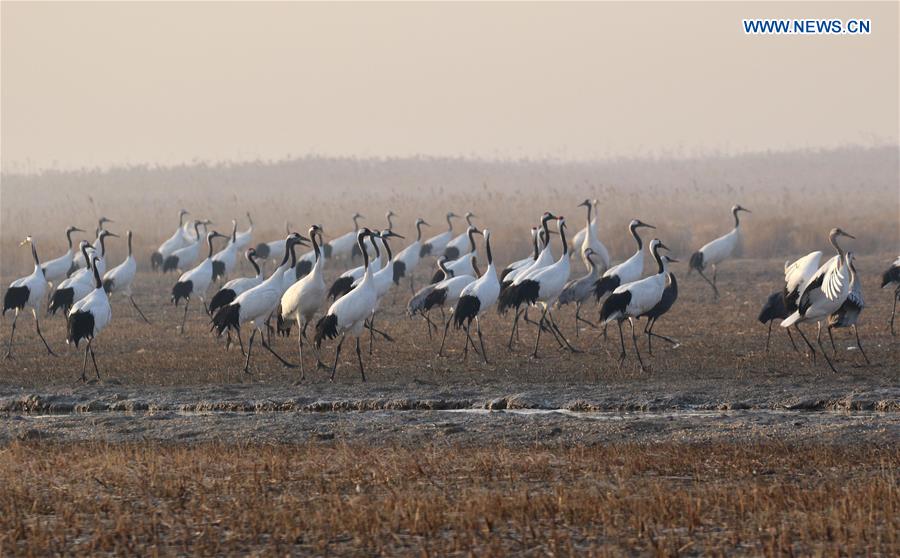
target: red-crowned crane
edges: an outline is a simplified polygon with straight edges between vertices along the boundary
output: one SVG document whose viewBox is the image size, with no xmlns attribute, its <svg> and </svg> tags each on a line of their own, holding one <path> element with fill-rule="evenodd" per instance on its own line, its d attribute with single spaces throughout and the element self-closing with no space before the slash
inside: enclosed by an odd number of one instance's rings
<svg viewBox="0 0 900 558">
<path fill-rule="evenodd" d="M 784 272 L 784 279 L 785 285 L 782 289 L 771 294 L 764 305 L 759 314 L 758 319 L 762 324 L 768 324 L 768 330 L 765 351 L 769 351 L 772 323 L 776 320 L 784 320 L 797 310 L 797 302 L 802 291 L 808 282 L 815 274 L 818 269 L 822 255 L 822 251 L 814 251 L 792 263 L 785 261 Z M 795 351 L 799 352 L 789 329 L 785 329 Z"/>
<path fill-rule="evenodd" d="M 477 252 L 473 235 L 479 232 L 475 226 L 470 225 L 465 234 L 468 239 L 469 244 L 469 248 L 466 253 L 455 259 L 444 256 L 449 260 L 454 260 L 445 265 L 455 275 L 463 275 L 468 274 L 477 276 L 480 275 L 477 265 Z M 435 283 L 443 279 L 444 275 L 440 269 L 433 274 L 431 279 L 431 283 Z"/>
<path fill-rule="evenodd" d="M 8 349 L 5 355 L 6 360 L 12 358 L 12 349 L 17 320 L 20 312 L 27 308 L 31 309 L 35 322 L 36 330 L 49 354 L 55 355 L 44 338 L 40 329 L 38 315 L 41 313 L 48 287 L 38 256 L 35 243 L 31 236 L 27 236 L 20 246 L 30 243 L 34 265 L 34 270 L 30 275 L 13 281 L 8 288 L 4 296 L 3 316 L 9 310 L 14 310 L 14 315 Z"/>
<path fill-rule="evenodd" d="M 652 310 L 662 299 L 666 284 L 666 269 L 664 261 L 659 253 L 660 249 L 669 249 L 658 239 L 653 239 L 650 244 L 650 251 L 657 263 L 658 267 L 657 273 L 645 278 L 619 286 L 606 298 L 601 308 L 600 320 L 605 325 L 615 321 L 619 327 L 621 348 L 619 358 L 619 366 L 623 362 L 626 356 L 624 337 L 621 322 L 628 318 L 631 326 L 633 345 L 642 370 L 646 370 L 640 354 L 635 331 L 634 321 L 642 315 Z"/>
<path fill-rule="evenodd" d="M 253 277 L 241 277 L 230 280 L 217 291 L 210 300 L 208 309 L 210 314 L 214 314 L 218 309 L 232 302 L 237 296 L 250 289 L 262 283 L 264 276 L 262 271 L 256 260 L 256 252 L 254 248 L 249 248 L 244 255 L 256 273 Z"/>
<path fill-rule="evenodd" d="M 662 256 L 663 265 L 667 280 L 662 297 L 656 305 L 648 311 L 642 314 L 637 318 L 647 318 L 647 322 L 645 326 L 644 331 L 648 339 L 648 353 L 652 355 L 652 337 L 656 337 L 672 344 L 673 348 L 677 348 L 681 343 L 667 336 L 658 334 L 653 332 L 653 328 L 658 318 L 668 312 L 677 300 L 678 296 L 678 286 L 676 278 L 674 274 L 668 271 L 668 263 L 678 263 L 678 260 L 666 255 Z"/>
<path fill-rule="evenodd" d="M 194 220 L 191 227 L 196 235 L 196 239 L 189 241 L 185 246 L 175 250 L 164 259 L 162 267 L 163 272 L 173 271 L 186 269 L 195 264 L 200 255 L 204 237 L 200 232 L 200 227 L 209 224 L 209 221 Z"/>
<path fill-rule="evenodd" d="M 98 258 L 94 255 L 92 266 L 92 276 L 94 280 L 94 288 L 90 294 L 75 303 L 67 314 L 67 343 L 74 343 L 77 348 L 81 339 L 87 339 L 81 376 L 82 382 L 86 381 L 85 373 L 88 353 L 90 354 L 98 381 L 100 376 L 92 344 L 97 335 L 108 325 L 112 318 L 111 308 L 107 294 L 103 287 L 99 271 Z"/>
<path fill-rule="evenodd" d="M 837 254 L 820 267 L 814 275 L 806 284 L 801 293 L 797 304 L 798 309 L 782 322 L 781 326 L 786 328 L 803 322 L 814 322 L 821 328 L 821 322 L 826 319 L 840 308 L 848 297 L 850 290 L 850 273 L 847 255 L 837 242 L 837 238 L 841 236 L 853 239 L 854 237 L 839 228 L 833 228 L 829 234 L 829 240 Z M 815 350 L 803 332 L 797 328 L 811 352 L 811 357 L 815 359 Z M 829 366 L 833 372 L 837 372 L 819 340 L 819 346 Z"/>
<path fill-rule="evenodd" d="M 739 211 L 750 213 L 751 211 L 739 205 L 734 205 L 731 210 L 734 220 L 734 228 L 728 233 L 706 244 L 691 256 L 688 269 L 697 271 L 703 279 L 707 281 L 713 289 L 716 300 L 719 295 L 716 283 L 717 265 L 735 254 L 740 242 L 740 226 Z M 703 272 L 708 266 L 712 266 L 713 276 L 711 282 Z"/>
<path fill-rule="evenodd" d="M 177 250 L 186 246 L 194 240 L 188 237 L 188 233 L 185 227 L 184 217 L 190 214 L 186 209 L 179 210 L 179 225 L 171 237 L 161 244 L 156 251 L 151 254 L 151 269 L 155 271 L 161 268 L 166 258 Z"/>
<path fill-rule="evenodd" d="M 66 279 L 60 282 L 50 299 L 48 310 L 49 313 L 55 314 L 57 310 L 62 309 L 66 312 L 71 308 L 73 304 L 90 293 L 93 288 L 92 270 L 93 263 L 88 268 L 79 270 Z M 91 249 L 90 245 L 86 245 L 82 241 L 80 253 L 87 258 L 89 250 L 93 252 L 92 258 L 96 255 L 98 272 L 102 275 L 106 272 L 105 259 L 105 246 L 106 238 L 119 236 L 102 229 L 99 236 L 99 251 Z M 92 259 L 87 261 L 92 262 Z"/>
<path fill-rule="evenodd" d="M 92 246 L 95 252 L 102 252 L 100 244 L 101 244 L 100 232 L 104 230 L 104 223 L 113 223 L 114 221 L 108 218 L 101 216 L 98 221 L 98 225 L 95 231 L 96 238 Z M 69 271 L 69 275 L 70 275 L 79 269 L 85 269 L 89 267 L 88 262 L 80 252 L 73 255 L 73 263 L 72 267 Z M 102 274 L 104 267 L 102 264 L 100 268 Z"/>
<path fill-rule="evenodd" d="M 393 283 L 399 285 L 399 280 L 406 276 L 409 277 L 411 291 L 415 291 L 413 281 L 415 268 L 418 266 L 421 256 L 421 248 L 422 226 L 430 226 L 423 218 L 417 218 L 415 225 L 417 233 L 416 240 L 406 247 L 394 257 L 392 261 L 393 273 Z"/>
<path fill-rule="evenodd" d="M 119 293 L 128 298 L 133 307 L 144 321 L 149 324 L 150 322 L 135 302 L 132 293 L 132 284 L 136 274 L 137 267 L 132 248 L 132 230 L 127 230 L 127 257 L 122 263 L 105 273 L 102 280 L 104 289 L 108 295 Z"/>
<path fill-rule="evenodd" d="M 850 291 L 846 299 L 839 309 L 829 316 L 827 322 L 828 334 L 835 356 L 837 352 L 832 333 L 833 328 L 852 328 L 856 338 L 857 345 L 867 364 L 871 364 L 861 344 L 857 327 L 859 316 L 865 306 L 860 280 L 854 264 L 854 256 L 853 252 L 848 252 L 847 257 L 850 273 Z"/>
<path fill-rule="evenodd" d="M 579 206 L 587 207 L 587 223 L 584 229 L 585 233 L 583 238 L 580 242 L 577 238 L 572 242 L 576 252 L 580 254 L 584 263 L 586 269 L 590 269 L 593 264 L 601 275 L 610 267 L 610 262 L 608 250 L 599 239 L 597 235 L 597 223 L 596 218 L 592 218 L 592 212 L 596 212 L 597 200 L 593 200 L 585 199 Z M 595 260 L 593 263 L 589 262 L 586 253 L 588 249 L 592 250 L 595 256 Z"/>
<path fill-rule="evenodd" d="M 890 324 L 890 330 L 892 335 L 895 335 L 894 323 L 895 319 L 897 304 L 898 300 L 900 300 L 900 258 L 899 256 L 883 274 L 882 279 L 881 288 L 890 287 L 894 289 L 894 298 Z"/>
<path fill-rule="evenodd" d="M 237 256 L 239 249 L 236 239 L 237 231 L 237 225 L 236 221 L 232 221 L 233 228 L 229 241 L 224 248 L 214 255 L 212 259 L 213 267 L 213 282 L 216 282 L 219 278 L 229 276 L 234 269 L 237 260 Z"/>
<path fill-rule="evenodd" d="M 83 230 L 74 226 L 67 227 L 65 234 L 67 239 L 68 248 L 65 254 L 42 264 L 42 269 L 45 279 L 51 286 L 67 277 L 73 265 L 74 255 L 72 235 L 73 232 L 84 232 Z"/>
<path fill-rule="evenodd" d="M 248 211 L 246 215 L 248 219 L 249 225 L 248 229 L 237 233 L 234 242 L 236 246 L 237 250 L 243 250 L 249 246 L 252 240 L 254 225 L 252 218 Z"/>
<path fill-rule="evenodd" d="M 605 296 L 611 293 L 620 286 L 640 279 L 643 273 L 644 262 L 643 247 L 643 242 L 636 229 L 641 228 L 656 229 L 653 225 L 645 223 L 638 219 L 633 219 L 629 224 L 629 231 L 637 245 L 635 253 L 625 261 L 610 268 L 602 274 L 596 283 L 594 291 L 595 297 L 599 301 Z"/>
<path fill-rule="evenodd" d="M 425 257 L 430 255 L 441 256 L 453 237 L 453 225 L 451 219 L 458 217 L 455 213 L 449 211 L 446 215 L 446 219 L 448 226 L 447 230 L 426 240 L 421 246 L 420 257 Z"/>
<path fill-rule="evenodd" d="M 584 322 L 592 327 L 596 327 L 593 323 L 580 317 L 580 311 L 582 304 L 590 298 L 594 290 L 594 285 L 599 277 L 599 271 L 597 265 L 593 260 L 596 256 L 594 250 L 590 247 L 584 252 L 588 268 L 588 273 L 581 277 L 570 281 L 566 284 L 558 300 L 558 304 L 560 307 L 570 303 L 575 303 L 576 308 L 575 317 L 575 327 L 576 337 L 579 337 L 579 322 Z"/>
<path fill-rule="evenodd" d="M 442 254 L 450 261 L 455 260 L 467 254 L 475 249 L 472 245 L 468 237 L 468 232 L 461 234 L 450 240 Z M 471 220 L 477 216 L 470 211 L 463 215 L 467 223 L 468 227 L 475 227 Z"/>
<path fill-rule="evenodd" d="M 209 312 L 205 302 L 205 294 L 212 281 L 212 269 L 213 239 L 217 237 L 224 238 L 229 238 L 215 231 L 207 232 L 206 241 L 208 248 L 208 255 L 199 265 L 183 273 L 173 287 L 171 293 L 171 299 L 177 308 L 180 299 L 185 299 L 185 306 L 180 330 L 183 335 L 190 300 L 193 295 L 199 296 L 204 305 L 205 312 Z"/>
<path fill-rule="evenodd" d="M 464 348 L 464 361 L 467 357 L 468 344 L 471 344 L 474 350 L 475 345 L 471 338 L 470 333 L 471 321 L 475 320 L 483 360 L 487 364 L 488 360 L 481 330 L 479 316 L 495 304 L 498 299 L 500 291 L 500 285 L 492 255 L 490 243 L 491 231 L 486 229 L 483 233 L 485 240 L 485 249 L 488 262 L 488 267 L 483 275 L 473 282 L 468 284 L 463 290 L 451 317 L 454 321 L 457 329 L 464 328 L 466 335 L 466 344 Z"/>
</svg>

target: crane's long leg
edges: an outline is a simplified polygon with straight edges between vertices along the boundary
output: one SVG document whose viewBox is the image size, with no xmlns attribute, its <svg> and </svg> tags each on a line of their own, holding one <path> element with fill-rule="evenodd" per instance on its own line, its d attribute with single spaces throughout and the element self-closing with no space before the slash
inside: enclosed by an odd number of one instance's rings
<svg viewBox="0 0 900 558">
<path fill-rule="evenodd" d="M 264 335 L 261 331 L 261 345 L 266 349 L 274 356 L 287 368 L 295 368 L 298 366 L 291 363 L 286 360 L 282 357 L 271 347 L 269 342 L 267 342 Z"/>
<path fill-rule="evenodd" d="M 593 328 L 597 328 L 597 325 L 590 321 L 580 316 L 580 310 L 583 302 L 576 302 L 575 324 L 576 336 L 577 337 L 579 336 L 579 332 L 578 323 L 580 322 L 584 323 Z"/>
<path fill-rule="evenodd" d="M 255 327 L 252 332 L 250 337 L 247 351 L 246 356 L 245 366 L 243 370 L 246 374 L 251 374 L 250 369 L 250 362 L 252 351 L 253 344 L 257 330 Z"/>
<path fill-rule="evenodd" d="M 138 313 L 143 320 L 144 321 L 148 324 L 152 324 L 151 323 L 146 317 L 138 306 L 134 300 L 132 295 L 129 295 L 129 299 L 134 308 Z"/>
<path fill-rule="evenodd" d="M 537 355 L 541 333 L 543 329 L 542 327 L 544 323 L 547 311 L 547 307 L 543 307 L 542 314 L 540 320 L 538 323 L 538 331 L 532 356 L 534 358 L 538 358 L 538 355 Z"/>
<path fill-rule="evenodd" d="M 489 364 L 488 359 L 486 355 L 485 345 L 484 344 L 482 332 L 480 326 L 480 321 L 477 315 L 475 318 L 476 324 L 476 329 L 481 347 L 482 355 L 485 364 Z"/>
<path fill-rule="evenodd" d="M 867 364 L 871 364 L 861 344 L 860 338 L 858 333 L 858 329 L 856 325 L 855 324 L 852 326 L 857 340 L 857 345 L 861 352 Z"/>
<path fill-rule="evenodd" d="M 35 309 L 31 309 L 34 317 L 36 329 L 37 333 L 44 345 L 50 355 L 57 356 L 52 350 L 46 340 L 42 334 L 40 327 L 38 315 L 37 311 Z"/>
<path fill-rule="evenodd" d="M 790 328 L 785 328 L 785 330 L 789 338 L 794 351 L 799 354 L 799 348 L 798 348 L 790 331 Z"/>
<path fill-rule="evenodd" d="M 714 295 L 715 299 L 718 299 L 719 294 L 716 285 L 711 281 L 709 279 L 703 272 L 703 271 L 698 269 L 698 274 L 712 287 L 714 291 Z"/>
<path fill-rule="evenodd" d="M 828 335 L 830 340 L 833 351 L 833 356 L 837 357 L 836 356 L 836 352 L 837 353 L 832 331 L 833 327 L 830 325 L 828 325 L 827 328 Z"/>
<path fill-rule="evenodd" d="M 520 310 L 516 310 L 516 314 L 513 323 L 508 343 L 508 349 L 512 351 L 513 345 L 513 340 L 518 327 L 518 322 L 520 318 L 521 312 Z"/>
<path fill-rule="evenodd" d="M 330 379 L 333 383 L 334 380 L 336 369 L 338 365 L 339 356 L 341 351 L 342 345 L 345 339 L 345 332 L 341 337 L 341 338 L 336 348 L 335 354 L 335 358 Z"/>
<path fill-rule="evenodd" d="M 303 339 L 302 330 L 299 316 L 297 320 L 298 334 L 299 356 L 299 365 L 301 373 L 300 379 L 301 383 L 305 378 L 305 372 L 303 364 Z"/>
<path fill-rule="evenodd" d="M 580 353 L 581 351 L 573 347 L 568 341 L 556 323 L 551 310 L 550 310 L 548 306 L 547 312 L 548 320 L 551 327 L 551 331 L 555 331 L 566 347 L 570 352 L 575 353 Z"/>
<path fill-rule="evenodd" d="M 19 314 L 19 310 L 17 309 L 14 316 L 13 322 L 11 328 L 11 333 L 10 335 L 8 349 L 5 355 L 4 359 L 12 359 L 12 352 L 11 354 L 12 349 L 14 336 L 16 328 L 16 325 Z"/>
<path fill-rule="evenodd" d="M 626 357 L 624 337 L 621 324 L 621 320 L 617 320 L 617 323 L 620 335 L 620 339 L 621 351 L 619 356 L 618 365 L 620 368 Z"/>
<path fill-rule="evenodd" d="M 799 327 L 799 325 L 795 324 L 796 329 L 801 336 L 804 341 L 807 345 L 810 351 L 810 358 L 814 364 L 816 360 L 816 353 L 815 349 L 809 341 L 805 335 Z"/>
<path fill-rule="evenodd" d="M 190 299 L 188 298 L 185 303 L 185 309 L 184 307 L 183 317 L 181 325 L 181 335 L 184 335 L 185 329 L 186 317 L 188 310 Z"/>
<path fill-rule="evenodd" d="M 634 318 L 628 318 L 631 326 L 632 337 L 634 349 L 636 352 L 642 372 L 647 370 L 642 360 L 638 345 L 635 331 Z"/>
<path fill-rule="evenodd" d="M 832 369 L 833 373 L 837 373 L 837 371 L 828 355 L 826 350 L 819 340 L 817 338 L 817 343 L 819 346 L 826 361 L 831 369 Z"/>
<path fill-rule="evenodd" d="M 767 353 L 769 352 L 770 344 L 770 338 L 774 320 L 770 320 L 769 322 L 767 335 L 765 347 L 765 352 Z M 789 334 L 789 329 L 788 332 Z"/>
<path fill-rule="evenodd" d="M 91 339 L 88 344 L 88 349 L 89 347 L 93 365 L 95 370 L 96 378 L 100 381 L 100 375 L 96 360 L 94 351 L 92 345 L 93 339 Z"/>
<path fill-rule="evenodd" d="M 363 382 L 366 382 L 366 378 L 362 361 L 361 354 L 359 337 L 356 337 L 356 353 L 358 360 L 359 368 L 361 376 Z"/>
<path fill-rule="evenodd" d="M 452 312 L 451 315 L 446 321 L 438 356 L 443 356 L 442 352 L 445 345 L 445 342 L 449 328 L 452 317 Z"/>
<path fill-rule="evenodd" d="M 895 292 L 892 312 L 891 317 L 890 326 L 891 336 L 896 335 L 894 327 L 896 311 L 897 307 L 898 300 L 900 300 L 900 286 Z"/>
<path fill-rule="evenodd" d="M 246 354 L 243 344 L 240 329 L 236 329 L 236 335 L 239 341 L 239 345 L 241 350 L 241 354 L 244 355 Z"/>
<path fill-rule="evenodd" d="M 82 371 L 80 378 L 83 383 L 86 382 L 86 367 L 89 351 L 89 344 L 86 344 L 84 352 L 83 366 Z"/>
<path fill-rule="evenodd" d="M 647 336 L 648 340 L 648 353 L 652 356 L 652 336 L 651 334 L 652 326 L 656 318 L 649 318 L 645 325 L 644 332 Z M 767 347 L 768 349 L 768 342 Z"/>
</svg>

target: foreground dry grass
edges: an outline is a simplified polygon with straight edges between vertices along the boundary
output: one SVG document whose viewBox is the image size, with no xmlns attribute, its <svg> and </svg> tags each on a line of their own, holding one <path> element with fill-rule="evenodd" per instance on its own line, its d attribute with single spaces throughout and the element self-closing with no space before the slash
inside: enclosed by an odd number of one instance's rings
<svg viewBox="0 0 900 558">
<path fill-rule="evenodd" d="M 323 443 L 305 446 L 169 445 L 10 445 L 0 455 L 0 513 L 0 554 L 96 553 L 181 554 L 262 553 L 476 555 L 525 554 L 753 554 L 896 555 L 900 548 L 900 513 L 897 472 L 900 460 L 897 448 L 763 445 L 618 445 L 603 447 L 470 448 L 437 446 L 423 448 L 350 446 Z"/>
</svg>

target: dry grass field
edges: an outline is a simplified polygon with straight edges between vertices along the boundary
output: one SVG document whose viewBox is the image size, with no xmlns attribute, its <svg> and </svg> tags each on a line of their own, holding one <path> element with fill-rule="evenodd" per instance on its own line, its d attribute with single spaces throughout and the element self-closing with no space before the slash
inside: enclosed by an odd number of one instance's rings
<svg viewBox="0 0 900 558">
<path fill-rule="evenodd" d="M 376 447 L 366 444 L 257 445 L 83 444 L 62 446 L 30 443 L 9 445 L 0 452 L 0 538 L 0 554 L 108 554 L 215 555 L 223 553 L 345 555 L 658 555 L 853 555 L 888 556 L 900 553 L 900 516 L 897 471 L 900 458 L 896 447 L 761 444 L 661 445 L 556 446 L 460 448 L 434 445 L 419 447 Z"/>
</svg>

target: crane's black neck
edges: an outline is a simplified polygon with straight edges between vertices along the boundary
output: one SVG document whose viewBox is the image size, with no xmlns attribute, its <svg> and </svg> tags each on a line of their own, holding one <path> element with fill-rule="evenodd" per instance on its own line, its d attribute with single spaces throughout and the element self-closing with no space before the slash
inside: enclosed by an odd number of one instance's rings
<svg viewBox="0 0 900 558">
<path fill-rule="evenodd" d="M 316 261 L 320 260 L 320 248 L 317 239 L 318 230 L 311 228 L 309 231 L 309 235 L 312 243 Z"/>
<path fill-rule="evenodd" d="M 563 255 L 565 258 L 568 254 L 568 249 L 569 249 L 566 238 L 565 230 L 566 226 L 565 222 L 560 222 L 559 227 L 559 232 L 561 239 L 563 250 Z"/>
<path fill-rule="evenodd" d="M 359 231 L 359 227 L 358 223 L 359 215 L 355 215 L 351 218 L 353 219 L 355 232 L 357 232 Z"/>
<path fill-rule="evenodd" d="M 643 245 L 642 240 L 637 232 L 638 224 L 631 224 L 630 227 L 630 231 L 637 244 L 638 249 L 637 250 L 639 253 L 642 249 Z"/>
<path fill-rule="evenodd" d="M 259 276 L 261 272 L 258 264 L 256 263 L 254 255 L 252 253 L 248 253 L 247 255 L 247 259 L 256 272 L 256 275 Z"/>
<path fill-rule="evenodd" d="M 100 247 L 100 257 L 103 258 L 105 257 L 105 240 L 107 235 L 103 234 L 102 233 L 99 237 Z"/>
<path fill-rule="evenodd" d="M 200 236 L 199 230 L 201 223 L 199 220 L 195 220 L 194 223 L 195 234 L 198 241 L 201 237 Z"/>
<path fill-rule="evenodd" d="M 68 243 L 68 247 L 70 251 L 71 251 L 73 247 L 73 243 L 71 235 L 74 231 L 70 228 L 71 229 L 67 229 L 66 234 Z"/>
<path fill-rule="evenodd" d="M 453 227 L 451 219 L 451 215 L 448 213 L 446 216 L 446 220 L 448 224 L 448 231 L 452 232 Z"/>
<path fill-rule="evenodd" d="M 837 253 L 840 257 L 841 262 L 840 260 L 839 264 L 843 262 L 844 256 L 844 251 L 838 243 L 836 234 L 832 234 L 829 236 L 830 242 L 835 249 Z"/>
<path fill-rule="evenodd" d="M 91 257 L 89 259 L 88 252 L 89 245 L 86 241 L 81 247 L 81 251 L 85 261 L 87 269 L 92 267 Z"/>
<path fill-rule="evenodd" d="M 663 275 L 666 271 L 665 266 L 662 256 L 659 253 L 659 243 L 653 246 L 653 251 L 652 249 L 653 256 L 657 263 L 658 267 L 658 273 Z"/>
<path fill-rule="evenodd" d="M 389 262 L 392 260 L 392 252 L 388 242 L 387 237 L 380 237 L 387 255 L 387 257 L 386 261 Z"/>
<path fill-rule="evenodd" d="M 231 238 L 232 243 L 235 243 L 236 241 L 237 225 L 236 221 L 233 221 L 233 228 Z"/>
<path fill-rule="evenodd" d="M 589 203 L 586 204 L 587 208 L 587 226 L 590 227 L 591 221 L 593 204 L 589 202 Z"/>
<path fill-rule="evenodd" d="M 374 233 L 370 233 L 369 238 L 370 242 L 373 247 L 375 252 L 376 258 L 380 258 L 380 250 L 378 244 L 378 242 L 376 242 L 376 236 Z"/>
<path fill-rule="evenodd" d="M 538 237 L 539 235 L 538 230 L 534 230 L 532 234 L 533 242 L 533 260 L 537 260 L 539 255 Z"/>
<path fill-rule="evenodd" d="M 184 212 L 180 212 L 179 215 L 179 228 L 183 227 L 185 214 Z"/>
<path fill-rule="evenodd" d="M 291 242 L 289 248 L 290 256 L 290 267 L 292 268 L 296 267 L 297 260 L 296 255 L 295 248 L 296 250 L 296 242 L 292 243 Z"/>
<path fill-rule="evenodd" d="M 364 241 L 367 236 L 363 233 L 357 233 L 357 241 L 360 251 L 364 258 L 364 269 L 368 270 L 369 264 L 369 255 Z"/>
<path fill-rule="evenodd" d="M 292 256 L 293 248 L 293 237 L 289 237 L 286 241 L 286 249 L 282 260 L 279 267 L 285 266 L 289 260 Z"/>
<path fill-rule="evenodd" d="M 542 230 L 544 247 L 546 247 L 549 243 L 549 228 L 548 223 L 551 218 L 550 214 L 545 214 L 541 220 L 541 226 Z"/>
<path fill-rule="evenodd" d="M 422 224 L 421 220 L 416 222 L 417 234 L 417 242 L 420 242 L 421 240 L 422 233 L 421 228 Z"/>
<path fill-rule="evenodd" d="M 31 245 L 31 249 L 34 262 L 37 267 L 40 268 L 40 262 L 36 251 L 36 247 L 34 242 L 33 239 L 30 243 Z"/>
<path fill-rule="evenodd" d="M 208 247 L 208 258 L 212 258 L 213 254 L 213 243 L 214 235 L 210 234 L 207 235 Z"/>
<path fill-rule="evenodd" d="M 470 226 L 467 232 L 468 237 L 470 245 L 470 251 L 474 253 L 476 250 L 476 246 L 474 238 L 475 230 L 473 226 Z"/>
<path fill-rule="evenodd" d="M 489 266 L 493 264 L 493 261 L 489 235 L 485 235 L 485 243 L 486 255 Z"/>
<path fill-rule="evenodd" d="M 252 229 L 254 225 L 252 219 L 252 218 L 249 212 L 247 212 L 247 215 L 249 224 L 249 228 L 251 228 Z"/>
<path fill-rule="evenodd" d="M 448 279 L 453 276 L 453 272 L 446 265 L 446 259 L 442 259 L 438 261 L 438 265 L 444 275 L 444 279 Z"/>
<path fill-rule="evenodd" d="M 465 218 L 467 222 L 468 226 L 473 226 L 471 220 L 473 216 L 469 213 L 470 214 L 467 214 Z"/>
<path fill-rule="evenodd" d="M 129 230 L 127 234 L 127 242 L 128 256 L 131 257 L 132 255 L 132 231 Z"/>
<path fill-rule="evenodd" d="M 102 283 L 98 267 L 96 263 L 97 258 L 95 256 L 92 268 L 93 273 L 95 289 L 102 289 Z"/>
<path fill-rule="evenodd" d="M 392 223 L 393 214 L 389 212 L 390 213 L 386 214 L 386 218 L 388 223 L 388 230 L 392 230 L 393 228 L 393 221 Z"/>
<path fill-rule="evenodd" d="M 739 210 L 740 209 L 736 208 L 733 210 L 734 224 L 734 228 L 738 228 L 740 224 L 739 214 Z"/>
</svg>

